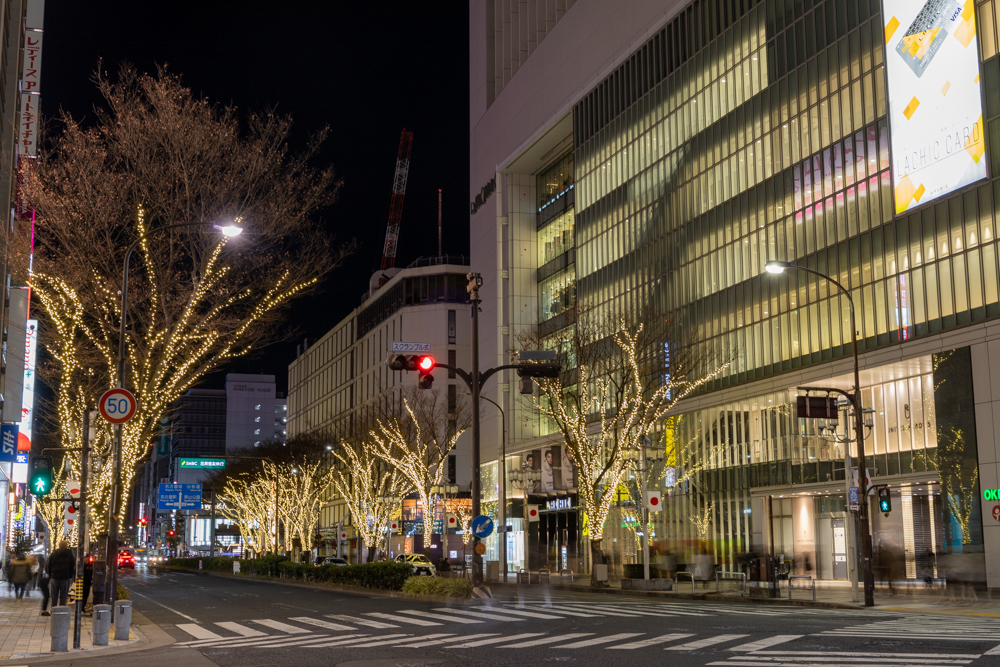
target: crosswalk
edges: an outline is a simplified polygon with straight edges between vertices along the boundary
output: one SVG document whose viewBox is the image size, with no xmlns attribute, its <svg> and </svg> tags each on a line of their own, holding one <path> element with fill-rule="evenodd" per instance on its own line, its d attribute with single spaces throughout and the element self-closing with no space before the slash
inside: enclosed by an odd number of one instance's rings
<svg viewBox="0 0 1000 667">
<path fill-rule="evenodd" d="M 914 639 L 961 642 L 965 641 L 978 642 L 988 642 L 1000 639 L 1000 618 L 932 615 L 915 615 L 830 630 L 819 633 L 824 636 L 839 636 L 910 640 Z"/>
<path fill-rule="evenodd" d="M 789 644 L 808 637 L 801 634 L 767 634 L 674 632 L 665 634 L 637 632 L 545 632 L 535 624 L 524 626 L 498 624 L 480 629 L 464 625 L 426 629 L 418 625 L 401 629 L 394 623 L 380 623 L 393 628 L 365 628 L 358 620 L 369 620 L 376 612 L 354 616 L 339 614 L 322 618 L 306 617 L 217 622 L 208 627 L 194 623 L 177 624 L 192 639 L 176 643 L 177 647 L 201 649 L 335 648 L 352 649 L 381 648 L 433 648 L 440 650 L 483 648 L 515 652 L 522 650 L 575 652 L 583 649 L 623 651 L 645 650 L 650 651 L 706 653 L 709 665 L 720 667 L 830 667 L 835 664 L 856 667 L 942 667 L 968 664 L 983 655 L 1000 655 L 1000 645 L 983 653 L 938 653 L 878 652 L 823 650 L 786 650 Z M 1000 635 L 990 631 L 991 622 L 971 623 L 965 617 L 944 632 L 952 632 L 959 625 L 967 626 L 961 638 L 997 644 Z M 897 629 L 914 622 L 913 617 L 899 621 L 888 621 L 818 633 L 809 637 L 847 636 L 854 637 L 876 637 L 884 635 L 864 633 L 872 626 L 884 627 L 894 623 Z M 456 609 L 414 610 L 409 618 L 378 613 L 383 620 L 410 618 L 443 626 L 439 621 L 427 621 L 428 616 Z M 391 630 L 380 635 L 373 630 Z"/>
</svg>

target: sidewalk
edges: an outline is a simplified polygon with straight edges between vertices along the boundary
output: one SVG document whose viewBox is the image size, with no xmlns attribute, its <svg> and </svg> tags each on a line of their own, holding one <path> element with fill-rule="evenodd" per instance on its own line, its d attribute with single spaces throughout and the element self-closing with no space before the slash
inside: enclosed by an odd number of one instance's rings
<svg viewBox="0 0 1000 667">
<path fill-rule="evenodd" d="M 25 599 L 17 601 L 6 582 L 0 582 L 0 660 L 45 656 L 62 655 L 70 656 L 138 645 L 143 642 L 145 638 L 135 633 L 134 624 L 128 641 L 118 641 L 114 639 L 112 625 L 108 646 L 94 647 L 90 613 L 84 613 L 81 618 L 81 649 L 73 650 L 73 618 L 71 618 L 68 640 L 69 651 L 64 654 L 55 654 L 50 651 L 50 617 L 40 615 L 41 609 L 41 593 L 36 589 L 25 594 Z"/>
<path fill-rule="evenodd" d="M 858 590 L 859 602 L 854 602 L 851 586 L 845 582 L 817 582 L 814 602 L 812 589 L 804 587 L 802 582 L 795 581 L 790 601 L 786 582 L 782 582 L 779 598 L 772 598 L 740 594 L 740 582 L 731 580 L 722 580 L 719 593 L 714 582 L 696 582 L 693 589 L 690 581 L 682 579 L 673 591 L 665 592 L 622 590 L 620 581 L 610 581 L 607 588 L 591 589 L 589 576 L 561 582 L 559 576 L 553 576 L 549 587 L 552 591 L 575 592 L 598 592 L 649 598 L 738 602 L 769 604 L 864 609 L 862 587 Z M 873 610 L 920 612 L 1000 617 L 1000 591 L 973 591 L 960 586 L 927 588 L 900 583 L 895 585 L 893 593 L 884 585 L 876 585 Z M 494 593 L 510 594 L 517 590 L 516 575 L 511 573 L 507 583 L 488 582 Z M 536 582 L 537 575 L 532 573 L 532 584 L 520 587 L 526 592 L 541 591 L 544 587 Z"/>
</svg>

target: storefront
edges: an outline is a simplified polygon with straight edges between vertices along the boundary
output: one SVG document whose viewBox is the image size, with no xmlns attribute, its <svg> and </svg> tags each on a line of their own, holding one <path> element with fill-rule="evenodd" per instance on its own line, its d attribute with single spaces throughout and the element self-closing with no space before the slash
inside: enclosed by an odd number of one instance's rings
<svg viewBox="0 0 1000 667">
<path fill-rule="evenodd" d="M 855 551 L 856 515 L 848 505 L 850 483 L 845 474 L 845 454 L 858 455 L 846 405 L 837 422 L 796 418 L 794 388 L 744 400 L 679 416 L 675 441 L 693 443 L 677 456 L 687 463 L 678 468 L 679 483 L 666 490 L 665 511 L 652 521 L 665 538 L 654 545 L 686 562 L 695 550 L 709 553 L 723 569 L 739 570 L 744 556 L 770 554 L 779 558 L 784 572 L 829 580 L 848 580 L 848 563 Z M 863 371 L 862 404 L 874 410 L 864 436 L 870 484 L 888 489 L 891 511 L 880 512 L 872 491 L 868 499 L 877 580 L 924 582 L 940 579 L 985 584 L 985 563 L 970 350 L 961 348 Z M 832 378 L 809 385 L 848 389 L 853 385 L 851 376 Z"/>
</svg>

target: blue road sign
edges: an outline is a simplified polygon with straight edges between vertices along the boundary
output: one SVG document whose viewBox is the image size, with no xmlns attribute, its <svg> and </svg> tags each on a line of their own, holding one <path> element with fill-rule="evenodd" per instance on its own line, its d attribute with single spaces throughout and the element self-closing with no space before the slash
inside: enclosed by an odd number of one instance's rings
<svg viewBox="0 0 1000 667">
<path fill-rule="evenodd" d="M 4 424 L 0 426 L 0 462 L 17 462 L 17 448 L 19 433 L 19 425 L 15 424 Z"/>
<path fill-rule="evenodd" d="M 488 537 L 493 531 L 494 525 L 492 519 L 484 515 L 480 515 L 473 519 L 471 525 L 471 530 L 475 536 L 482 539 Z"/>
<path fill-rule="evenodd" d="M 172 484 L 160 483 L 157 510 L 184 510 L 201 509 L 202 501 L 202 484 Z"/>
</svg>

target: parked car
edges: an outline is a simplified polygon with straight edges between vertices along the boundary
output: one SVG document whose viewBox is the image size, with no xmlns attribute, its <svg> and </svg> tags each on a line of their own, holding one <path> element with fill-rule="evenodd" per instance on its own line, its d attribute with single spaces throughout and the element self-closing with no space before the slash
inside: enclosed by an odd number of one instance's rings
<svg viewBox="0 0 1000 667">
<path fill-rule="evenodd" d="M 424 554 L 401 554 L 394 559 L 398 562 L 412 564 L 414 575 L 436 576 L 436 569 L 433 563 Z"/>
<path fill-rule="evenodd" d="M 328 565 L 345 566 L 350 565 L 346 559 L 337 557 L 327 557 L 323 558 L 319 565 Z"/>
</svg>

